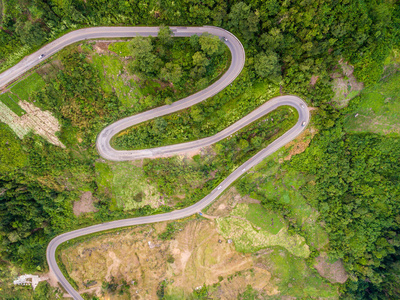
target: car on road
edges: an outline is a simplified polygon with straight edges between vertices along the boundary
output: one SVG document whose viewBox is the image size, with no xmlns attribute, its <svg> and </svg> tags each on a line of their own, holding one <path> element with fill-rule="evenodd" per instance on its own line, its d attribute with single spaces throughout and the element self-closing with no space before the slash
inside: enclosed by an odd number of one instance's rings
<svg viewBox="0 0 400 300">
<path fill-rule="evenodd" d="M 39 59 L 41 59 L 46 55 L 43 54 L 42 53 L 39 57 Z"/>
<path fill-rule="evenodd" d="M 307 122 L 303 121 L 301 126 L 305 127 L 304 126 L 307 124 L 305 123 Z"/>
<path fill-rule="evenodd" d="M 226 42 L 229 40 L 225 37 L 223 37 L 223 40 Z"/>
<path fill-rule="evenodd" d="M 218 189 L 219 190 L 223 187 L 221 186 L 219 186 Z"/>
<path fill-rule="evenodd" d="M 301 108 L 305 108 L 306 107 L 302 104 L 301 103 Z"/>
</svg>

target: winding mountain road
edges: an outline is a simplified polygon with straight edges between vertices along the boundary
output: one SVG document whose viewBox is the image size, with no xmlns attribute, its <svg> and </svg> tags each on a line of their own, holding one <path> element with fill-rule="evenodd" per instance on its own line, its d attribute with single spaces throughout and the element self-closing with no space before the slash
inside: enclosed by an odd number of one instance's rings
<svg viewBox="0 0 400 300">
<path fill-rule="evenodd" d="M 213 201 L 236 180 L 247 171 L 299 135 L 308 123 L 310 117 L 307 105 L 303 100 L 295 96 L 281 96 L 272 99 L 229 127 L 213 136 L 195 141 L 174 145 L 144 150 L 124 151 L 118 151 L 109 146 L 112 136 L 129 127 L 151 119 L 175 112 L 191 106 L 205 100 L 221 91 L 237 77 L 243 68 L 245 60 L 245 52 L 241 43 L 235 36 L 223 29 L 215 27 L 203 26 L 205 27 L 170 27 L 174 35 L 182 37 L 208 32 L 221 38 L 226 38 L 225 42 L 232 54 L 231 65 L 225 74 L 217 81 L 205 89 L 182 100 L 129 117 L 120 120 L 108 126 L 99 134 L 96 145 L 101 156 L 106 159 L 116 161 L 121 161 L 179 154 L 213 144 L 225 138 L 280 106 L 290 106 L 298 111 L 299 117 L 296 125 L 236 169 L 232 173 L 204 198 L 190 207 L 163 214 L 114 221 L 96 225 L 65 233 L 56 237 L 49 243 L 46 254 L 49 267 L 68 293 L 75 299 L 83 299 L 66 279 L 57 265 L 55 257 L 56 250 L 59 245 L 67 241 L 81 236 L 115 228 L 173 220 L 184 218 L 199 212 Z M 39 51 L 25 58 L 19 63 L 0 75 L 0 87 L 5 86 L 42 61 L 38 57 L 43 54 L 45 59 L 70 44 L 87 39 L 100 38 L 133 37 L 138 35 L 145 36 L 157 36 L 158 27 L 96 27 L 77 30 L 69 33 L 45 46 Z"/>
</svg>

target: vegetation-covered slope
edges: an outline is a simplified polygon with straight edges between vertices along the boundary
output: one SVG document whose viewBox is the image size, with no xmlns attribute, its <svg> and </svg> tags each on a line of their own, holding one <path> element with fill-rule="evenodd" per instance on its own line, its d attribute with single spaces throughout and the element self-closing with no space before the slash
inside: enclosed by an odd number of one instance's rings
<svg viewBox="0 0 400 300">
<path fill-rule="evenodd" d="M 349 125 L 343 129 L 341 112 L 330 104 L 333 95 L 330 76 L 337 66 L 337 60 L 343 59 L 354 65 L 356 78 L 370 87 L 382 77 L 385 61 L 399 41 L 399 6 L 397 1 L 235 1 L 229 2 L 207 1 L 200 4 L 196 1 L 108 1 L 10 1 L 2 0 L 0 4 L 0 69 L 4 70 L 41 45 L 70 30 L 84 26 L 103 25 L 216 25 L 230 30 L 242 40 L 246 51 L 246 66 L 240 77 L 224 92 L 224 96 L 238 99 L 238 106 L 251 107 L 248 95 L 264 96 L 252 91 L 258 86 L 268 86 L 268 97 L 278 91 L 300 95 L 317 109 L 313 119 L 321 134 L 305 153 L 294 159 L 287 167 L 314 178 L 301 189 L 309 205 L 318 211 L 330 235 L 331 254 L 344 259 L 353 281 L 348 285 L 348 296 L 397 295 L 395 283 L 398 270 L 395 259 L 398 208 L 397 173 L 391 173 L 390 168 L 397 169 L 392 153 L 397 154 L 396 135 L 389 139 L 374 135 L 349 135 L 346 131 L 356 131 Z M 97 221 L 155 212 L 147 206 L 131 211 L 114 210 L 108 187 L 103 187 L 96 179 L 94 162 L 98 157 L 94 148 L 95 137 L 106 124 L 138 110 L 129 106 L 136 103 L 139 111 L 158 104 L 177 93 L 158 94 L 155 79 L 158 74 L 178 86 L 179 68 L 165 59 L 165 73 L 157 74 L 157 56 L 163 59 L 163 47 L 150 39 L 143 39 L 140 46 L 145 50 L 153 45 L 150 55 L 144 56 L 139 50 L 134 56 L 155 64 L 139 65 L 133 63 L 129 69 L 146 76 L 149 90 L 155 91 L 155 96 L 139 100 L 125 97 L 127 87 L 123 85 L 110 86 L 111 77 L 102 77 L 100 65 L 109 63 L 99 55 L 90 58 L 84 48 L 90 49 L 90 44 L 83 45 L 82 50 L 63 53 L 41 74 L 47 83 L 45 88 L 27 97 L 39 107 L 52 111 L 62 124 L 60 138 L 68 148 L 63 150 L 32 134 L 19 142 L 6 127 L 0 128 L 11 141 L 1 141 L 0 154 L 2 168 L 0 194 L 3 217 L 2 257 L 30 271 L 44 266 L 44 243 L 54 234 Z M 158 160 L 146 164 L 147 175 L 163 194 L 167 194 L 182 185 L 173 178 L 185 179 L 182 190 L 190 190 L 191 177 L 186 177 L 185 170 L 194 171 L 182 162 Z M 98 192 L 99 212 L 94 216 L 77 218 L 72 215 L 72 203 L 84 191 Z M 218 159 L 247 156 L 231 149 L 257 149 L 262 143 L 253 136 L 240 140 L 226 141 L 217 147 Z M 297 233 L 304 229 L 303 236 L 312 235 L 308 225 L 293 217 L 292 207 L 283 206 L 282 212 Z M 264 192 L 269 206 L 279 211 L 282 205 L 275 205 L 271 193 Z M 358 109 L 370 108 L 368 102 L 376 104 L 372 97 Z M 201 109 L 193 114 L 199 120 L 206 114 Z M 195 175 L 201 175 L 204 166 L 197 165 Z M 226 170 L 234 166 L 234 161 L 227 159 Z M 16 160 L 8 149 L 21 153 Z M 185 205 L 177 196 L 174 204 Z M 165 211 L 171 208 L 161 206 L 157 211 Z M 23 214 L 29 202 L 29 215 Z M 285 190 L 285 201 L 292 194 Z M 301 159 L 310 162 L 306 169 Z M 15 94 L 24 92 L 15 86 Z M 146 147 L 140 140 L 135 146 Z M 115 45 L 114 52 L 124 50 Z M 2 103 L 10 100 L 2 96 Z M 192 86 L 190 92 L 201 86 Z M 165 165 L 171 167 L 166 174 Z M 353 221 L 344 226 L 350 217 Z M 330 162 L 321 161 L 323 156 Z"/>
</svg>

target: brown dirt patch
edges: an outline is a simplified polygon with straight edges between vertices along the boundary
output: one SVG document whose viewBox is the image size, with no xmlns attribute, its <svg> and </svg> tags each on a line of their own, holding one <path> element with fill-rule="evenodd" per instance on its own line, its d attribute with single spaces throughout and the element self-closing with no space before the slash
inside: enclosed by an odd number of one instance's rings
<svg viewBox="0 0 400 300">
<path fill-rule="evenodd" d="M 228 216 L 232 210 L 236 205 L 238 203 L 245 200 L 244 199 L 247 197 L 241 197 L 239 193 L 237 191 L 235 187 L 231 187 L 231 188 L 222 194 L 217 200 L 213 202 L 206 212 L 208 216 L 223 217 Z"/>
<path fill-rule="evenodd" d="M 84 213 L 95 212 L 97 211 L 93 204 L 94 200 L 91 192 L 89 190 L 88 192 L 84 192 L 81 196 L 79 201 L 74 202 L 73 207 L 73 211 L 76 217 Z"/>
<path fill-rule="evenodd" d="M 317 83 L 319 76 L 312 76 L 310 82 L 311 85 L 313 86 Z"/>
<path fill-rule="evenodd" d="M 113 42 L 106 41 L 108 42 L 102 41 L 98 41 L 93 45 L 93 49 L 97 52 L 96 53 L 101 54 L 108 53 L 109 51 L 108 49 L 109 45 Z"/>
<path fill-rule="evenodd" d="M 196 155 L 200 155 L 201 153 L 201 149 L 194 149 L 196 150 L 189 151 L 185 153 L 186 158 L 194 159 L 192 158 Z"/>
<path fill-rule="evenodd" d="M 195 288 L 204 285 L 211 285 L 220 282 L 220 288 L 210 298 L 229 299 L 234 299 L 245 290 L 248 284 L 269 294 L 276 294 L 278 289 L 270 283 L 271 273 L 255 266 L 251 255 L 236 252 L 233 244 L 228 244 L 224 238 L 217 232 L 215 222 L 208 220 L 187 220 L 183 229 L 177 233 L 173 240 L 162 241 L 158 239 L 158 235 L 165 230 L 166 223 L 142 226 L 94 237 L 86 241 L 61 251 L 61 257 L 70 275 L 82 290 L 88 289 L 82 284 L 94 280 L 98 283 L 90 288 L 99 295 L 101 283 L 113 276 L 118 283 L 125 279 L 130 286 L 131 299 L 157 299 L 157 289 L 163 280 L 167 281 L 166 290 L 167 294 L 180 296 L 186 300 Z M 106 295 L 106 299 L 130 299 L 126 296 L 114 295 Z M 136 281 L 136 285 L 132 285 L 132 281 Z"/>
<path fill-rule="evenodd" d="M 40 277 L 45 279 L 52 287 L 59 287 L 58 285 L 58 281 L 56 277 L 52 271 L 49 271 L 49 272 L 42 275 Z"/>
<path fill-rule="evenodd" d="M 47 82 L 49 82 L 55 78 L 59 70 L 63 70 L 64 68 L 61 61 L 57 59 L 55 59 L 48 63 L 47 63 L 39 68 L 36 72 Z"/>
<path fill-rule="evenodd" d="M 31 103 L 24 101 L 19 101 L 19 106 L 27 112 L 20 117 L 13 112 L 4 104 L 0 101 L 0 121 L 5 123 L 10 126 L 10 127 L 21 140 L 30 130 L 41 136 L 49 142 L 57 146 L 64 148 L 66 147 L 61 142 L 56 135 L 56 132 L 60 130 L 60 125 L 57 119 L 48 111 L 43 111 Z"/>
<path fill-rule="evenodd" d="M 348 278 L 348 275 L 345 270 L 344 267 L 342 260 L 338 260 L 332 264 L 327 261 L 328 259 L 325 253 L 321 253 L 321 255 L 316 258 L 317 265 L 314 265 L 320 275 L 328 280 L 332 283 L 340 283 L 342 284 L 346 282 Z"/>
<path fill-rule="evenodd" d="M 318 131 L 318 130 L 312 127 L 309 127 L 304 130 L 296 139 L 285 145 L 286 149 L 290 148 L 289 153 L 284 159 L 285 160 L 290 160 L 293 155 L 299 154 L 305 151 L 305 150 L 309 145 L 312 139 Z"/>
</svg>

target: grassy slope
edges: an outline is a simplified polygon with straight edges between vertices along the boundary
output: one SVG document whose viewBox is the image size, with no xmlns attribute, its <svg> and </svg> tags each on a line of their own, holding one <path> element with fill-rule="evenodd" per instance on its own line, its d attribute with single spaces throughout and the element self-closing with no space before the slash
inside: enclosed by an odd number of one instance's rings
<svg viewBox="0 0 400 300">
<path fill-rule="evenodd" d="M 228 120 L 236 120 L 242 116 L 236 111 L 241 108 L 241 102 L 246 101 L 250 98 L 255 99 L 253 103 L 258 105 L 264 102 L 277 93 L 277 88 L 272 88 L 267 85 L 260 84 L 253 87 L 251 92 L 242 98 L 240 97 L 234 99 L 226 103 L 222 108 L 217 116 L 211 121 L 221 126 L 221 128 L 226 127 L 227 122 L 231 122 Z M 119 182 L 118 178 L 125 178 L 129 175 L 129 171 L 126 166 L 126 164 L 122 164 L 110 167 L 106 167 L 101 163 L 96 163 L 96 169 L 100 174 L 97 180 L 100 186 L 104 185 L 105 187 L 109 186 L 108 180 L 112 180 L 111 189 L 118 191 L 119 190 L 123 190 L 126 184 L 131 184 L 131 182 Z M 24 91 L 21 84 L 15 86 L 14 92 L 20 96 L 20 97 L 28 100 L 29 93 Z M 262 225 L 255 220 L 256 217 L 253 206 L 252 209 L 248 216 L 250 220 L 256 223 L 256 226 Z M 28 83 L 32 83 L 35 87 L 32 88 L 32 90 L 41 85 L 35 85 L 33 80 L 27 80 Z M 125 195 L 125 197 L 131 198 L 137 194 L 135 190 L 135 194 Z M 142 177 L 141 185 L 146 184 L 145 179 Z M 272 212 L 269 212 L 268 218 L 272 215 L 278 216 Z M 252 107 L 246 106 L 247 111 L 252 110 Z M 229 116 L 230 118 L 221 119 L 221 116 Z M 134 170 L 139 171 L 134 166 L 129 170 Z M 115 206 L 117 206 L 117 201 L 115 197 Z M 78 186 L 82 184 L 74 183 Z M 89 185 L 85 189 L 90 187 Z M 226 122 L 221 122 L 222 120 Z"/>
<path fill-rule="evenodd" d="M 319 214 L 309 206 L 298 189 L 303 185 L 312 180 L 312 178 L 305 178 L 302 174 L 296 173 L 292 171 L 288 172 L 286 168 L 281 165 L 280 159 L 286 155 L 285 150 L 283 149 L 273 156 L 267 159 L 257 167 L 255 172 L 247 174 L 242 180 L 244 184 L 255 183 L 255 188 L 250 196 L 265 203 L 276 203 L 276 206 L 286 208 L 289 212 L 288 217 L 292 220 L 295 225 L 302 229 L 302 234 L 306 239 L 307 243 L 311 246 L 318 249 L 322 249 L 328 241 L 327 236 L 320 224 L 316 224 L 315 221 Z M 271 204 L 265 206 L 270 206 L 273 211 L 275 206 Z"/>
<path fill-rule="evenodd" d="M 345 119 L 345 126 L 347 131 L 352 132 L 371 132 L 381 134 L 387 134 L 392 133 L 398 135 L 400 134 L 400 73 L 397 73 L 364 90 L 361 95 L 354 100 L 349 113 Z M 357 118 L 354 116 L 358 114 Z"/>
<path fill-rule="evenodd" d="M 35 72 L 34 72 L 22 80 L 17 82 L 16 84 L 12 86 L 11 91 L 13 93 L 17 95 L 21 100 L 25 100 L 28 101 L 32 92 L 38 91 L 44 87 L 45 86 L 45 82 L 39 74 Z"/>
<path fill-rule="evenodd" d="M 9 91 L 5 93 L 0 95 L 0 100 L 5 104 L 15 113 L 20 117 L 26 113 L 17 103 L 21 100 L 29 101 L 31 93 L 38 91 L 44 87 L 45 83 L 41 76 L 38 73 L 34 72 L 22 80 L 13 85 Z"/>
<path fill-rule="evenodd" d="M 18 100 L 16 96 L 8 92 L 0 95 L 0 101 L 2 102 L 12 111 L 18 116 L 21 116 L 25 114 L 26 113 L 18 104 Z"/>
</svg>

